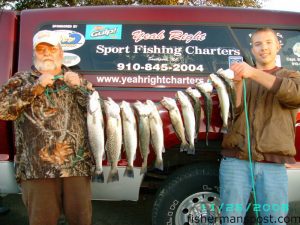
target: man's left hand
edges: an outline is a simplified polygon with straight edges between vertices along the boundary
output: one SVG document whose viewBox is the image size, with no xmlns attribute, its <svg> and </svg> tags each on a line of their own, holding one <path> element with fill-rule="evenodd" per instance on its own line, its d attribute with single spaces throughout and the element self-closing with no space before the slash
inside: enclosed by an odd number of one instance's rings
<svg viewBox="0 0 300 225">
<path fill-rule="evenodd" d="M 239 63 L 235 63 L 231 65 L 230 69 L 234 71 L 236 81 L 242 78 L 251 78 L 255 73 L 256 71 L 257 70 L 246 63 L 245 62 L 241 62 Z"/>
<path fill-rule="evenodd" d="M 68 86 L 69 86 L 73 87 L 80 86 L 80 78 L 78 74 L 74 72 L 69 71 L 65 73 L 64 76 L 64 80 Z"/>
</svg>

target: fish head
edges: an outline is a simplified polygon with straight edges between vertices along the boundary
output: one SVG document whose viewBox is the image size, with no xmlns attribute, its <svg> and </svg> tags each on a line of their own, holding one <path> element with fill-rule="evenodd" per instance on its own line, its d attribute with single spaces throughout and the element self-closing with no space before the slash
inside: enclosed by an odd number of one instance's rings
<svg viewBox="0 0 300 225">
<path fill-rule="evenodd" d="M 188 102 L 186 101 L 189 101 L 188 97 L 185 95 L 187 94 L 185 94 L 181 91 L 177 91 L 176 95 L 178 98 L 181 104 L 186 105 L 184 104 Z"/>
<path fill-rule="evenodd" d="M 210 74 L 209 76 L 214 86 L 219 87 L 221 87 L 223 82 L 222 81 L 218 76 L 214 74 Z"/>
<path fill-rule="evenodd" d="M 186 94 L 187 93 L 194 98 L 200 98 L 201 97 L 201 93 L 196 89 L 194 89 L 190 87 L 189 86 L 186 90 Z"/>
<path fill-rule="evenodd" d="M 133 106 L 139 115 L 141 115 L 143 110 L 143 103 L 137 100 L 134 104 L 133 102 Z"/>
<path fill-rule="evenodd" d="M 152 101 L 150 100 L 146 100 L 146 104 L 148 107 L 150 111 L 151 109 L 150 116 L 154 117 L 152 116 L 154 116 L 158 113 L 159 114 L 156 104 Z"/>
<path fill-rule="evenodd" d="M 214 75 L 213 73 L 209 75 L 210 78 L 213 83 L 214 86 L 219 87 L 223 87 L 224 85 L 224 84 L 220 77 L 218 77 L 215 73 Z"/>
<path fill-rule="evenodd" d="M 119 117 L 120 113 L 120 109 L 119 105 L 110 98 L 108 96 L 107 100 L 104 100 L 105 111 L 107 115 L 112 116 L 110 117 L 115 117 L 115 118 Z"/>
<path fill-rule="evenodd" d="M 216 73 L 221 76 L 228 79 L 232 80 L 234 77 L 234 72 L 230 69 L 223 70 L 221 67 Z"/>
<path fill-rule="evenodd" d="M 221 74 L 223 77 L 227 78 L 232 80 L 234 77 L 234 71 L 233 71 L 230 69 L 225 69 L 227 70 L 223 70 Z"/>
<path fill-rule="evenodd" d="M 123 116 L 123 118 L 125 118 L 127 120 L 132 121 L 134 118 L 133 119 L 134 115 L 133 111 L 130 105 L 131 104 L 125 101 L 121 101 L 123 102 L 120 105 L 120 109 Z"/>
<path fill-rule="evenodd" d="M 193 89 L 190 87 L 188 87 L 185 91 L 189 94 L 191 94 Z"/>
<path fill-rule="evenodd" d="M 125 110 L 129 108 L 130 108 L 130 104 L 127 102 L 123 100 L 120 105 L 120 110 Z"/>
<path fill-rule="evenodd" d="M 151 113 L 152 109 L 152 108 L 147 105 L 142 103 L 143 102 L 137 101 L 134 104 L 134 106 L 140 116 L 147 116 Z"/>
<path fill-rule="evenodd" d="M 177 107 L 176 101 L 174 99 L 167 97 L 165 97 L 160 101 L 163 106 L 169 110 L 171 110 L 175 108 L 176 107 Z"/>
<path fill-rule="evenodd" d="M 150 100 L 146 100 L 146 104 L 151 107 L 155 107 L 155 106 L 154 102 Z"/>
<path fill-rule="evenodd" d="M 100 104 L 99 100 L 100 100 L 98 91 L 95 91 L 90 95 L 89 96 L 88 111 L 91 113 L 93 113 L 101 107 Z"/>
<path fill-rule="evenodd" d="M 143 103 L 138 100 L 134 103 L 133 102 L 133 107 L 137 110 L 138 110 L 142 107 Z"/>
<path fill-rule="evenodd" d="M 149 109 L 150 111 L 151 109 L 151 114 L 156 108 L 157 110 L 155 103 L 154 102 L 150 100 L 146 100 L 146 104 Z"/>
<path fill-rule="evenodd" d="M 219 68 L 216 72 L 217 74 L 222 75 L 220 74 L 224 71 L 223 68 Z"/>
<path fill-rule="evenodd" d="M 191 91 L 192 95 L 193 96 L 197 98 L 200 98 L 201 97 L 201 93 L 196 89 L 192 89 L 192 93 Z"/>
<path fill-rule="evenodd" d="M 209 80 L 206 82 L 201 82 L 200 84 L 200 82 L 196 84 L 197 88 L 198 88 L 204 92 L 209 93 L 211 93 L 213 89 L 213 87 L 210 81 Z"/>
</svg>

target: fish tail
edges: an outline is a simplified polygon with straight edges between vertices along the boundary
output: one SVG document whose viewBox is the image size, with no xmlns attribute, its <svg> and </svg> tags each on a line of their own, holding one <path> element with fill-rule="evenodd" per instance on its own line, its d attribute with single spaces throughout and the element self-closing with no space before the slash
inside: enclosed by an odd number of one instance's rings
<svg viewBox="0 0 300 225">
<path fill-rule="evenodd" d="M 206 133 L 206 146 L 208 146 L 208 130 Z"/>
<path fill-rule="evenodd" d="M 221 129 L 221 133 L 225 133 L 224 134 L 228 133 L 228 126 L 223 126 Z"/>
<path fill-rule="evenodd" d="M 195 134 L 195 140 L 199 141 L 198 140 L 198 136 L 200 131 L 200 127 L 201 113 L 201 108 L 200 111 L 199 116 L 196 121 Z"/>
<path fill-rule="evenodd" d="M 188 149 L 187 154 L 190 154 L 194 155 L 195 153 L 195 148 L 193 144 L 190 144 Z"/>
<path fill-rule="evenodd" d="M 208 141 L 209 129 L 210 123 L 208 118 L 207 117 L 206 131 L 206 146 L 208 146 Z"/>
<path fill-rule="evenodd" d="M 163 171 L 163 160 L 161 159 L 156 159 L 154 166 L 156 168 L 162 171 Z"/>
<path fill-rule="evenodd" d="M 93 174 L 92 178 L 92 182 L 103 183 L 104 183 L 104 175 L 102 170 L 100 173 L 97 173 Z"/>
<path fill-rule="evenodd" d="M 108 178 L 107 183 L 118 181 L 119 181 L 119 176 L 117 168 L 112 168 L 110 171 Z"/>
<path fill-rule="evenodd" d="M 233 124 L 235 120 L 234 106 L 232 106 L 231 109 L 231 123 Z"/>
<path fill-rule="evenodd" d="M 197 144 L 198 141 L 198 137 L 199 131 L 200 126 L 198 127 L 196 127 L 195 132 L 194 140 Z"/>
<path fill-rule="evenodd" d="M 134 174 L 133 167 L 131 166 L 127 166 L 124 172 L 123 176 L 126 177 L 134 178 Z"/>
<path fill-rule="evenodd" d="M 147 160 L 145 164 L 145 162 L 143 162 L 140 172 L 140 174 L 145 174 L 147 171 Z"/>
<path fill-rule="evenodd" d="M 184 152 L 188 151 L 189 147 L 189 144 L 185 142 L 186 143 L 182 142 L 180 148 L 180 152 L 186 151 Z"/>
</svg>

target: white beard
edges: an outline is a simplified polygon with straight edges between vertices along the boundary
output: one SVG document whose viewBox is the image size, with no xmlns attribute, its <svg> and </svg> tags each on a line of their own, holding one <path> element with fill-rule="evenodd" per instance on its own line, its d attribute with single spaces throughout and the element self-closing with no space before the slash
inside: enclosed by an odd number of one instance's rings
<svg viewBox="0 0 300 225">
<path fill-rule="evenodd" d="M 34 61 L 34 65 L 38 71 L 47 71 L 56 70 L 58 68 L 57 64 L 53 61 L 48 60 L 43 62 L 36 60 Z"/>
</svg>

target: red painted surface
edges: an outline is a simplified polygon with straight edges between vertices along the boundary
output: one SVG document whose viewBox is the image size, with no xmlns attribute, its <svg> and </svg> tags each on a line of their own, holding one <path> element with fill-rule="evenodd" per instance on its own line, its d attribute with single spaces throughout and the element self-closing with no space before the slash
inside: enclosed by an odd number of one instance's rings
<svg viewBox="0 0 300 225">
<path fill-rule="evenodd" d="M 77 7 L 31 10 L 25 10 L 21 12 L 18 60 L 18 70 L 27 70 L 32 65 L 32 38 L 34 33 L 38 30 L 41 25 L 50 21 L 54 22 L 69 21 L 92 21 L 128 23 L 138 22 L 143 23 L 160 24 L 177 23 L 225 25 L 229 24 L 239 27 L 247 27 L 270 26 L 274 25 L 286 28 L 299 26 L 300 14 L 296 13 L 248 9 L 209 7 L 167 7 L 149 6 L 145 7 L 125 6 L 101 6 L 97 7 Z M 7 80 L 14 71 L 14 67 L 17 62 L 14 58 L 14 47 L 16 43 L 16 38 L 17 18 L 15 13 L 11 12 L 5 12 L 1 14 L 0 27 L 2 31 L 7 31 L 1 33 L 0 39 L 1 51 L 8 53 L 0 56 L 1 75 L 0 80 L 1 84 Z M 117 87 L 113 88 L 104 88 L 99 86 L 98 89 L 104 98 L 108 96 L 112 97 L 117 102 L 124 100 L 131 102 L 138 100 L 144 101 L 149 98 L 158 104 L 162 97 L 173 97 L 177 89 L 160 89 L 159 91 L 148 87 L 130 87 L 131 89 Z M 179 141 L 171 125 L 167 110 L 160 105 L 158 106 L 164 125 L 165 144 L 166 148 L 179 144 Z M 0 122 L 0 154 L 7 155 L 12 151 L 12 145 L 9 145 L 11 139 L 11 135 L 8 131 L 10 125 L 5 122 Z M 211 140 L 219 139 L 223 136 L 219 133 L 221 122 L 217 98 L 218 97 L 214 96 L 214 104 L 212 124 L 209 136 Z M 300 127 L 296 127 L 296 146 L 300 153 Z M 205 140 L 205 124 L 202 118 L 200 134 L 198 135 L 201 140 Z M 141 160 L 140 154 L 138 153 L 135 165 L 139 164 Z M 154 159 L 153 151 L 149 158 L 149 162 Z M 121 160 L 119 164 L 122 165 L 126 164 L 126 160 Z M 300 154 L 297 154 L 297 160 L 300 161 Z M 300 122 L 300 113 L 297 119 Z M 89 79 L 89 74 L 84 74 Z M 8 159 L 4 155 L 2 159 Z M 123 158 L 126 158 L 123 152 Z"/>
<path fill-rule="evenodd" d="M 0 66 L 1 70 L 0 79 L 0 85 L 4 84 L 12 74 L 15 66 L 16 66 L 16 60 L 14 60 L 14 54 L 16 43 L 17 16 L 15 12 L 9 11 L 0 11 L 0 29 L 1 33 L 0 38 L 0 51 L 6 54 L 0 54 Z M 0 121 L 0 155 L 1 153 L 0 161 L 9 160 L 13 160 L 13 153 L 14 149 L 12 143 L 11 122 Z"/>
</svg>

